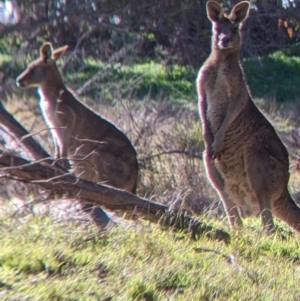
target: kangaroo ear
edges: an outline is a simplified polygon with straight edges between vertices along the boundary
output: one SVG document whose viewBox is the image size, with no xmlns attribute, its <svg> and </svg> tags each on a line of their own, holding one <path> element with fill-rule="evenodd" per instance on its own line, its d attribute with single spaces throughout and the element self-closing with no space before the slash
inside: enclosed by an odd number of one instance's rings
<svg viewBox="0 0 300 301">
<path fill-rule="evenodd" d="M 52 59 L 55 61 L 59 59 L 60 57 L 69 47 L 70 46 L 67 45 L 63 46 L 54 50 L 52 54 Z"/>
<path fill-rule="evenodd" d="M 248 16 L 250 5 L 251 4 L 247 1 L 244 1 L 239 3 L 234 6 L 229 17 L 230 19 L 236 23 L 240 23 L 245 20 Z"/>
<path fill-rule="evenodd" d="M 46 62 L 51 58 L 52 54 L 52 47 L 51 43 L 46 43 L 42 45 L 40 49 L 40 55 L 44 62 Z"/>
<path fill-rule="evenodd" d="M 217 22 L 223 18 L 224 16 L 224 12 L 222 7 L 217 2 L 213 1 L 208 1 L 206 5 L 207 15 L 209 19 L 213 22 Z"/>
</svg>

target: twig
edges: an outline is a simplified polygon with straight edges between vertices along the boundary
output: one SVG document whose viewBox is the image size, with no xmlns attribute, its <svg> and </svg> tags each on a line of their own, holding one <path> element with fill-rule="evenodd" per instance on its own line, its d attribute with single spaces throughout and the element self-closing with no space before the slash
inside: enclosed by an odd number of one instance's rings
<svg viewBox="0 0 300 301">
<path fill-rule="evenodd" d="M 32 40 L 36 38 L 40 33 L 41 31 L 41 27 L 39 27 L 35 29 L 27 40 L 21 46 L 17 52 L 12 58 L 9 66 L 10 68 L 14 66 L 17 59 L 31 44 Z"/>
<path fill-rule="evenodd" d="M 191 152 L 176 150 L 170 150 L 172 151 L 167 151 L 159 153 L 149 156 L 145 157 L 140 159 L 140 161 L 145 161 L 150 160 L 156 157 L 159 157 L 163 155 L 178 154 L 183 154 L 189 157 L 194 158 L 201 160 L 202 160 L 202 155 L 198 156 L 194 154 L 189 153 Z"/>
<path fill-rule="evenodd" d="M 102 206 L 114 210 L 120 210 L 131 213 L 135 212 L 149 221 L 158 223 L 164 227 L 189 232 L 193 238 L 204 234 L 210 237 L 228 242 L 231 240 L 229 234 L 219 229 L 215 229 L 184 214 L 177 212 L 169 211 L 169 207 L 164 205 L 140 198 L 128 192 L 111 187 L 94 183 L 78 178 L 72 173 L 65 174 L 62 170 L 56 169 L 49 165 L 41 165 L 40 163 L 30 162 L 22 158 L 12 155 L 4 154 L 0 150 L 0 176 L 10 178 L 28 183 L 37 183 L 44 188 L 53 191 L 59 196 L 67 195 L 70 197 L 75 197 L 84 202 Z"/>
<path fill-rule="evenodd" d="M 96 24 L 98 25 L 94 25 L 90 30 L 83 33 L 77 40 L 77 42 L 73 50 L 72 51 L 70 56 L 65 60 L 63 64 L 60 68 L 61 71 L 64 70 L 64 69 L 70 61 L 73 55 L 75 55 L 77 53 L 78 49 L 83 41 L 90 37 L 97 29 L 101 27 L 100 24 Z"/>
<path fill-rule="evenodd" d="M 105 69 L 101 69 L 98 71 L 87 81 L 79 88 L 76 91 L 76 92 L 79 96 L 81 94 L 95 81 L 103 74 L 103 71 L 108 70 L 106 69 L 111 68 L 111 65 L 115 62 L 116 62 L 129 53 L 129 51 L 135 48 L 137 43 L 137 42 L 130 47 L 126 49 L 125 47 L 123 48 L 111 57 L 108 64 L 103 68 Z"/>
<path fill-rule="evenodd" d="M 258 282 L 257 275 L 249 272 L 244 267 L 237 263 L 237 262 L 234 256 L 232 255 L 226 255 L 218 251 L 212 249 L 204 248 L 194 248 L 195 252 L 199 253 L 204 252 L 208 252 L 216 254 L 222 256 L 225 261 L 230 264 L 234 266 L 239 272 L 243 272 L 251 279 L 253 283 L 258 284 Z"/>
</svg>

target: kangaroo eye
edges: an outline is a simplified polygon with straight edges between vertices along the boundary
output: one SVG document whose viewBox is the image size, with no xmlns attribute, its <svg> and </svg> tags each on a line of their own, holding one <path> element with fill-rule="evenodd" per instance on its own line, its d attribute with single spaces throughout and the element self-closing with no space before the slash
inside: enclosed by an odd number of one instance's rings
<svg viewBox="0 0 300 301">
<path fill-rule="evenodd" d="M 236 26 L 234 27 L 233 27 L 232 31 L 233 33 L 237 33 L 238 31 L 238 27 Z"/>
</svg>

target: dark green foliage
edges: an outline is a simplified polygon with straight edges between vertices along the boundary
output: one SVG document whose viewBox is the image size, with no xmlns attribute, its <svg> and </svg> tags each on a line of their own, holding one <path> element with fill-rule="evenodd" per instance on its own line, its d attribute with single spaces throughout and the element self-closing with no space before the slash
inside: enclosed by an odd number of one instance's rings
<svg viewBox="0 0 300 301">
<path fill-rule="evenodd" d="M 261 98 L 268 97 L 273 98 L 280 102 L 285 102 L 299 99 L 300 91 L 300 57 L 286 55 L 284 52 L 279 51 L 269 55 L 252 59 L 246 59 L 242 62 L 245 70 L 246 76 L 253 98 Z"/>
<path fill-rule="evenodd" d="M 91 0 L 62 1 L 58 0 L 43 1 L 29 0 L 16 0 L 19 10 L 19 23 L 15 24 L 7 22 L 0 30 L 0 53 L 15 52 L 22 47 L 28 48 L 35 47 L 46 40 L 53 42 L 55 46 L 70 45 L 70 49 L 81 55 L 83 54 L 96 57 L 108 62 L 110 58 L 128 44 L 132 46 L 131 53 L 138 57 L 163 58 L 169 63 L 173 62 L 198 68 L 210 52 L 211 24 L 206 15 L 206 1 L 190 0 L 150 0 L 146 1 L 132 0 L 101 0 L 97 1 Z M 252 1 L 253 8 L 246 25 L 247 29 L 247 34 L 244 44 L 244 53 L 248 56 L 267 54 L 287 46 L 297 44 L 299 37 L 299 25 L 297 20 L 300 10 L 299 3 L 295 0 L 291 6 L 283 6 L 284 1 L 262 0 Z M 230 10 L 235 1 L 220 1 L 226 11 Z M 119 61 L 125 60 L 123 56 Z"/>
</svg>

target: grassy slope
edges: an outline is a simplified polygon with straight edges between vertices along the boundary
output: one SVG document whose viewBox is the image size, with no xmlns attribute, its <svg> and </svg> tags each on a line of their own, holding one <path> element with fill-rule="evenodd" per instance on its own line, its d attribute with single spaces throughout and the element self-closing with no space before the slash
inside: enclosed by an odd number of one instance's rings
<svg viewBox="0 0 300 301">
<path fill-rule="evenodd" d="M 296 300 L 300 298 L 299 279 L 299 236 L 280 223 L 278 233 L 274 236 L 268 237 L 261 231 L 259 219 L 249 219 L 243 231 L 232 233 L 233 237 L 230 245 L 202 238 L 198 242 L 194 242 L 184 235 L 170 232 L 162 232 L 155 226 L 138 221 L 136 228 L 125 229 L 120 227 L 99 235 L 93 227 L 61 220 L 54 220 L 48 217 L 30 216 L 14 219 L 5 214 L 0 217 L 0 300 L 171 300 Z M 180 103 L 186 100 L 195 101 L 194 81 L 195 75 L 191 70 L 176 66 L 169 70 L 156 63 L 145 63 L 131 68 L 117 66 L 107 69 L 103 66 L 102 84 L 98 82 L 90 86 L 84 94 L 88 102 L 91 95 L 109 100 L 128 95 L 128 83 L 135 87 L 133 96 L 140 99 L 151 98 L 167 99 Z M 285 86 L 290 85 L 289 91 L 297 91 L 299 78 L 295 72 L 292 81 L 275 70 L 285 70 L 287 75 L 300 61 L 297 57 L 286 57 L 279 53 L 255 62 L 245 61 L 246 73 L 254 98 L 265 96 L 268 87 L 282 87 L 280 95 L 285 95 Z M 74 70 L 82 70 L 78 73 L 69 72 L 68 78 L 74 87 L 78 87 L 93 73 L 101 67 L 97 62 L 91 60 L 78 67 L 78 63 L 74 62 Z M 272 74 L 274 82 L 272 86 L 265 86 L 264 81 L 258 79 L 265 73 Z M 175 179 L 170 190 L 180 183 L 172 164 L 164 172 L 172 175 Z M 187 137 L 191 139 L 180 125 L 172 138 L 168 137 L 172 143 L 174 136 L 178 140 L 179 131 L 184 132 L 180 139 Z M 224 229 L 228 230 L 227 222 L 214 221 Z M 280 124 L 280 130 L 284 131 L 286 124 L 291 122 L 286 120 Z M 159 140 L 160 144 L 166 143 L 165 136 Z M 4 57 L 3 62 L 8 61 L 8 57 Z M 186 115 L 181 123 L 186 122 Z M 167 177 L 166 182 L 171 183 Z"/>
<path fill-rule="evenodd" d="M 227 246 L 220 242 L 210 241 L 204 238 L 194 242 L 184 235 L 161 231 L 154 226 L 144 223 L 139 223 L 138 230 L 120 228 L 116 228 L 107 233 L 99 234 L 93 229 L 61 221 L 54 222 L 48 218 L 32 217 L 24 223 L 4 220 L 1 229 L 0 256 L 0 300 L 176 300 L 296 300 L 300 295 L 299 283 L 300 279 L 299 268 L 299 234 L 291 234 L 286 227 L 281 226 L 279 231 L 285 238 L 280 235 L 269 237 L 262 233 L 256 220 L 249 220 L 247 224 L 252 224 L 239 233 L 233 233 L 232 243 Z"/>
</svg>

